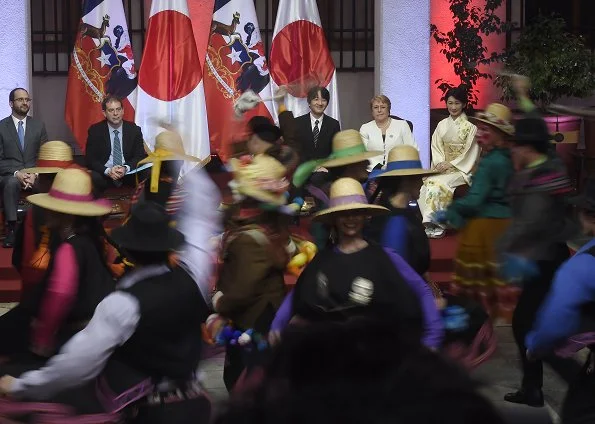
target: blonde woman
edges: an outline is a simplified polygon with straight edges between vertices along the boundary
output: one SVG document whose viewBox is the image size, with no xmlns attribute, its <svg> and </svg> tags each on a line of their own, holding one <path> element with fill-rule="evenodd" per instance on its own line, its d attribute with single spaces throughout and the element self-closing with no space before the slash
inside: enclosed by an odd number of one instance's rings
<svg viewBox="0 0 595 424">
<path fill-rule="evenodd" d="M 370 104 L 373 120 L 362 125 L 360 129 L 361 136 L 367 150 L 372 151 L 380 151 L 384 154 L 370 158 L 369 170 L 381 168 L 385 166 L 387 161 L 388 152 L 398 145 L 410 145 L 418 148 L 408 124 L 407 121 L 391 118 L 390 114 L 391 110 L 391 103 L 388 97 L 384 95 L 377 95 L 371 99 Z"/>
<path fill-rule="evenodd" d="M 427 236 L 431 238 L 438 238 L 444 236 L 444 229 L 434 225 L 430 221 L 430 215 L 438 210 L 445 209 L 452 201 L 455 189 L 459 186 L 469 184 L 471 173 L 480 155 L 480 149 L 475 139 L 477 127 L 468 121 L 465 111 L 467 104 L 467 91 L 461 87 L 450 89 L 446 94 L 445 100 L 449 113 L 448 117 L 439 122 L 432 136 L 431 144 L 432 160 L 432 169 L 440 174 L 425 178 L 418 202 L 426 229 Z"/>
</svg>

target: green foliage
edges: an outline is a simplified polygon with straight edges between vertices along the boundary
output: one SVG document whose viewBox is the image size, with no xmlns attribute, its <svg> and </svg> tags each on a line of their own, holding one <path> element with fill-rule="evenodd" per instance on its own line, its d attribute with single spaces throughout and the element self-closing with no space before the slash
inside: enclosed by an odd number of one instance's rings
<svg viewBox="0 0 595 424">
<path fill-rule="evenodd" d="M 504 0 L 485 0 L 485 4 L 482 8 L 472 5 L 473 0 L 449 0 L 454 26 L 452 30 L 446 33 L 439 31 L 435 24 L 431 24 L 431 34 L 437 43 L 442 47 L 440 51 L 452 65 L 459 80 L 454 82 L 440 78 L 434 82 L 444 95 L 450 88 L 461 85 L 465 86 L 469 94 L 469 105 L 476 105 L 478 100 L 475 88 L 478 80 L 482 78 L 492 78 L 490 74 L 479 69 L 479 65 L 487 65 L 502 60 L 504 52 L 489 52 L 482 38 L 491 34 L 500 34 L 510 29 L 511 25 L 501 20 L 495 12 L 502 4 Z"/>
<path fill-rule="evenodd" d="M 519 38 L 511 46 L 504 61 L 507 71 L 529 77 L 532 87 L 530 91 L 530 97 L 543 108 L 563 97 L 588 97 L 595 88 L 595 78 L 593 74 L 593 57 L 586 47 L 582 37 L 567 32 L 565 20 L 556 16 L 539 16 L 534 23 L 524 28 Z M 495 81 L 496 85 L 502 88 L 504 100 L 514 99 L 514 93 L 508 76 L 498 76 Z"/>
</svg>

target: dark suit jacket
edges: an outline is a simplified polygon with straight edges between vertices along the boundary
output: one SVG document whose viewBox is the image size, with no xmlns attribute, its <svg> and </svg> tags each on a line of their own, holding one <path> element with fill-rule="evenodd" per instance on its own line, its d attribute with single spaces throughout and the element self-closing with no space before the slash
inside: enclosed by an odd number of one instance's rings
<svg viewBox="0 0 595 424">
<path fill-rule="evenodd" d="M 47 132 L 43 123 L 39 120 L 29 117 L 26 118 L 25 131 L 25 144 L 24 151 L 21 147 L 15 125 L 11 115 L 0 121 L 0 176 L 13 175 L 15 171 L 36 166 L 37 159 L 40 145 L 48 140 Z"/>
<path fill-rule="evenodd" d="M 101 174 L 104 174 L 106 169 L 105 164 L 109 159 L 111 152 L 111 146 L 110 135 L 107 121 L 102 121 L 92 125 L 88 128 L 88 137 L 86 147 L 85 159 L 88 168 Z M 125 164 L 129 166 L 131 170 L 136 168 L 139 161 L 146 157 L 146 156 L 141 128 L 134 123 L 127 121 L 123 121 L 123 127 L 122 150 L 124 157 Z"/>
<path fill-rule="evenodd" d="M 325 114 L 322 123 L 316 148 L 315 149 L 314 145 L 310 113 L 297 117 L 295 120 L 300 148 L 300 163 L 314 159 L 320 159 L 328 157 L 332 151 L 332 140 L 335 134 L 340 131 L 340 125 L 338 121 L 331 117 Z"/>
</svg>

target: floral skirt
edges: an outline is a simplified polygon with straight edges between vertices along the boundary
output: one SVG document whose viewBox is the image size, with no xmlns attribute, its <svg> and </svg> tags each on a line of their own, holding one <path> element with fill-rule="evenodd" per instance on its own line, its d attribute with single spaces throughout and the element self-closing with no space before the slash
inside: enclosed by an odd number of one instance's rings
<svg viewBox="0 0 595 424">
<path fill-rule="evenodd" d="M 451 203 L 453 199 L 455 189 L 459 186 L 467 184 L 466 180 L 461 172 L 452 172 L 450 173 L 440 174 L 428 177 L 426 177 L 420 191 L 420 196 L 418 200 L 419 207 L 422 214 L 422 218 L 424 223 L 430 222 L 430 218 L 431 214 L 439 210 L 446 209 Z"/>
<path fill-rule="evenodd" d="M 508 285 L 499 277 L 497 256 L 495 249 L 495 245 L 510 223 L 510 219 L 486 218 L 477 218 L 469 221 L 459 234 L 459 244 L 455 260 L 455 272 L 449 292 L 472 299 L 481 303 L 492 319 L 501 323 L 510 323 L 519 292 L 518 288 Z"/>
</svg>

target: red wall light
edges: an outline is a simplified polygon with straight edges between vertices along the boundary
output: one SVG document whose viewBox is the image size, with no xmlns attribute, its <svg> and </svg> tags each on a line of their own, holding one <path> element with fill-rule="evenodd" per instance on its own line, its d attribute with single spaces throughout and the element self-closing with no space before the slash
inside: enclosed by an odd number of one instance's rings
<svg viewBox="0 0 595 424">
<path fill-rule="evenodd" d="M 457 86 L 460 82 L 454 73 L 452 64 L 448 63 L 445 57 L 440 51 L 440 46 L 431 38 L 430 55 L 430 75 L 431 79 L 430 92 L 430 102 L 431 108 L 444 108 L 445 104 L 441 99 L 442 93 L 436 87 L 435 81 L 440 78 L 446 79 Z M 436 25 L 440 31 L 447 32 L 453 28 L 452 15 L 449 9 L 449 0 L 431 0 L 431 23 Z M 495 101 L 499 101 L 500 91 L 493 84 L 493 80 L 488 79 L 479 81 L 476 87 L 478 91 L 478 103 L 477 108 L 484 108 L 488 104 Z M 484 42 L 488 50 L 488 54 L 494 51 L 500 51 L 505 48 L 506 42 L 505 34 L 498 35 L 494 34 L 484 38 Z M 504 3 L 498 10 L 499 17 L 504 20 L 506 17 L 506 7 Z M 474 0 L 474 5 L 482 8 L 485 4 L 485 0 Z M 500 64 L 494 64 L 489 68 L 492 74 L 501 67 Z"/>
</svg>

